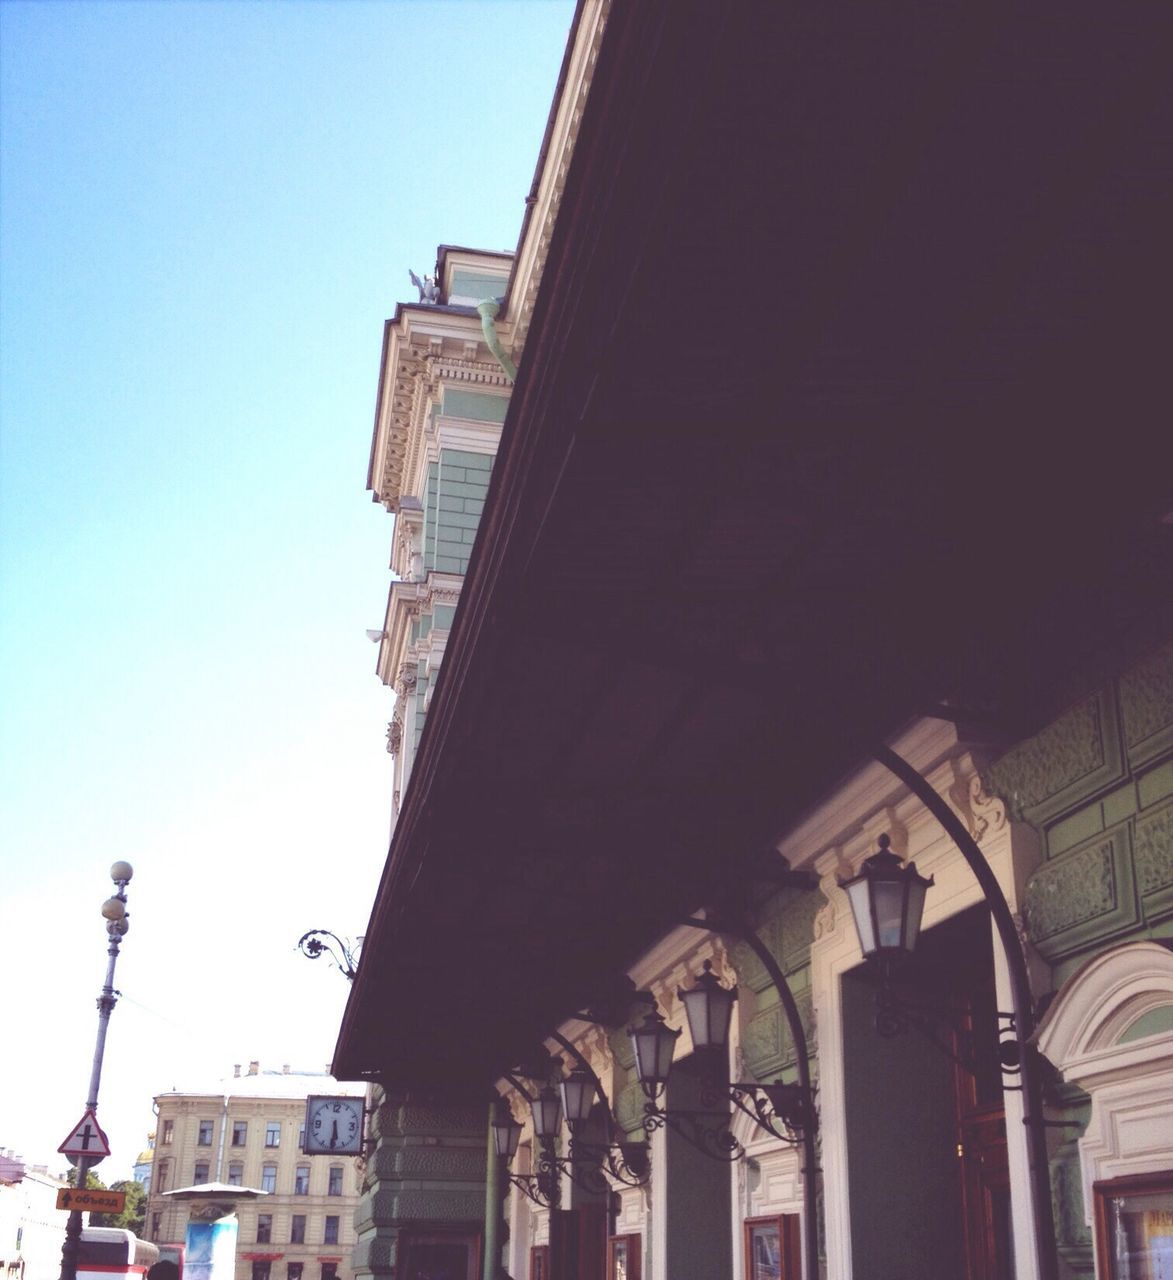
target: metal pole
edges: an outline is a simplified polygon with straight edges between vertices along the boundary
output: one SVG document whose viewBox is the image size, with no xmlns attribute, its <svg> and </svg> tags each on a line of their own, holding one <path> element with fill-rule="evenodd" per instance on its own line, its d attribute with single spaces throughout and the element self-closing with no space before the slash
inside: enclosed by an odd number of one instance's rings
<svg viewBox="0 0 1173 1280">
<path fill-rule="evenodd" d="M 102 991 L 97 1000 L 98 1029 L 91 1069 L 86 1110 L 96 1112 L 107 1031 L 111 1013 L 119 997 L 113 986 L 115 968 L 122 938 L 128 930 L 126 903 L 126 887 L 134 873 L 129 863 L 117 862 L 111 869 L 111 877 L 118 890 L 102 907 L 109 939 L 107 969 Z M 62 1252 L 61 1280 L 76 1280 L 82 1223 L 82 1210 L 72 1210 L 69 1216 Z M 76 1185 L 79 1191 L 85 1191 L 89 1169 L 98 1162 L 84 1155 L 77 1159 Z"/>
<path fill-rule="evenodd" d="M 1045 1118 L 1043 1111 L 1041 1070 L 1032 1036 L 1035 1028 L 1034 1007 L 1025 955 L 1008 904 L 995 875 L 973 837 L 945 801 L 916 769 L 885 745 L 875 750 L 875 758 L 906 784 L 940 822 L 959 849 L 979 882 L 999 935 L 1007 963 L 1019 1050 L 1031 1197 L 1034 1221 L 1036 1259 L 1040 1280 L 1057 1280 L 1058 1264 L 1051 1194 Z"/>
</svg>

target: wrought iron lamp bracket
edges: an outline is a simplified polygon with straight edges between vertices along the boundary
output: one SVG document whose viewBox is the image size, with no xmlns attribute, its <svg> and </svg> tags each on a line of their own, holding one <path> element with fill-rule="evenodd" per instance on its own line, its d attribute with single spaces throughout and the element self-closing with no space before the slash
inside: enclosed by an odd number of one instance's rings
<svg viewBox="0 0 1173 1280">
<path fill-rule="evenodd" d="M 974 1076 L 978 1066 L 974 1031 L 967 1023 L 968 1010 L 946 1004 L 911 1000 L 892 989 L 885 969 L 876 996 L 875 1028 L 880 1037 L 892 1038 L 914 1030 L 969 1074 Z M 1014 1011 L 994 1010 L 997 1021 L 998 1055 L 1004 1090 L 1021 1091 L 1022 1053 Z"/>
<path fill-rule="evenodd" d="M 308 959 L 317 959 L 327 953 L 348 980 L 353 981 L 357 972 L 358 946 L 352 948 L 333 932 L 325 929 L 313 929 L 302 935 L 296 945 Z"/>
<path fill-rule="evenodd" d="M 660 1108 L 653 1099 L 645 1102 L 645 1112 L 642 1123 L 645 1134 L 650 1138 L 658 1129 L 669 1127 L 701 1153 L 713 1159 L 735 1162 L 744 1156 L 745 1149 L 729 1128 L 728 1115 L 718 1111 L 673 1108 L 669 1110 Z"/>
</svg>

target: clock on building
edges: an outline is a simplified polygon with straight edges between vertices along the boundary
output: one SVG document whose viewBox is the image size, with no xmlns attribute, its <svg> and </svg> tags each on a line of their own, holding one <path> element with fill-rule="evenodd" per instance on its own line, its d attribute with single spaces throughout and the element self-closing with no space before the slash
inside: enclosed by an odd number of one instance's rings
<svg viewBox="0 0 1173 1280">
<path fill-rule="evenodd" d="M 358 1155 L 362 1153 L 364 1102 L 363 1098 L 312 1095 L 307 1098 L 307 1103 L 303 1151 L 307 1154 L 338 1154 Z"/>
</svg>

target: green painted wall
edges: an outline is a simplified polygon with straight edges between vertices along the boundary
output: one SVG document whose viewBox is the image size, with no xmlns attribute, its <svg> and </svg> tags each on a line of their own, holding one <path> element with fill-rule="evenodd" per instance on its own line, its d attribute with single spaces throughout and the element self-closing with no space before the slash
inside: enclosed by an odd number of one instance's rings
<svg viewBox="0 0 1173 1280">
<path fill-rule="evenodd" d="M 353 1255 L 356 1277 L 373 1276 L 393 1280 L 397 1272 L 400 1242 L 405 1231 L 444 1228 L 477 1236 L 484 1233 L 486 1191 L 486 1116 L 484 1104 L 465 1105 L 385 1095 L 376 1087 L 370 1126 L 377 1145 L 368 1163 L 355 1223 L 360 1238 Z"/>
<path fill-rule="evenodd" d="M 953 1106 L 952 1064 L 948 1058 L 914 1033 L 883 1039 L 874 1030 L 874 986 L 851 973 L 843 979 L 843 1051 L 851 1220 L 852 1272 L 854 1280 L 940 1280 L 965 1276 Z"/>
<path fill-rule="evenodd" d="M 1092 955 L 1120 942 L 1145 937 L 1173 937 L 1173 644 L 1151 654 L 1072 707 L 1034 737 L 1016 745 L 993 764 L 986 780 L 991 790 L 1005 799 L 1013 815 L 1037 827 L 1047 858 L 1026 886 L 1025 913 L 1029 935 L 1041 955 L 1051 963 L 1056 988 Z"/>
<path fill-rule="evenodd" d="M 489 483 L 493 459 L 490 455 L 450 449 L 441 450 L 439 462 L 436 467 L 435 512 L 431 525 L 427 526 L 432 532 L 429 548 L 432 558 L 427 568 L 440 572 L 466 574 Z"/>
<path fill-rule="evenodd" d="M 766 1082 L 781 1078 L 792 1082 L 796 1077 L 796 1054 L 787 1019 L 774 986 L 754 952 L 746 944 L 730 940 L 729 953 L 742 988 L 753 992 L 753 1014 L 743 1015 L 747 1002 L 739 1002 L 738 1015 L 741 1019 L 741 1047 L 746 1066 L 754 1079 Z M 806 893 L 786 891 L 771 898 L 760 911 L 757 932 L 782 969 L 799 1010 L 814 1067 L 814 1024 L 810 972 L 810 954 L 814 917 L 825 904 L 824 896 L 817 891 Z"/>
<path fill-rule="evenodd" d="M 986 788 L 1006 800 L 1011 816 L 1034 825 L 1046 857 L 1025 888 L 1024 917 L 1033 947 L 1051 964 L 1051 989 L 1057 989 L 1093 955 L 1130 940 L 1173 937 L 1173 645 L 1167 645 L 1141 660 L 1070 708 L 1040 732 L 1009 750 L 987 771 Z M 1059 1114 L 1071 1124 L 1050 1160 L 1059 1252 L 1073 1275 L 1090 1276 L 1093 1268 L 1092 1238 L 1084 1220 L 1078 1142 L 1090 1115 L 1087 1097 L 1071 1087 L 1058 1088 Z M 1172 1019 L 1164 1009 L 1130 1027 L 1126 1040 L 1169 1028 Z"/>
<path fill-rule="evenodd" d="M 443 416 L 462 418 L 485 422 L 500 423 L 504 422 L 509 402 L 509 397 L 445 387 L 440 411 Z"/>
<path fill-rule="evenodd" d="M 474 297 L 479 301 L 488 298 L 498 298 L 503 297 L 508 287 L 508 276 L 457 269 L 452 273 L 449 296 Z"/>
<path fill-rule="evenodd" d="M 670 1127 L 665 1130 L 665 1169 L 656 1171 L 653 1194 L 659 1194 L 658 1186 L 663 1186 L 667 1224 L 665 1242 L 667 1275 L 673 1280 L 712 1280 L 729 1275 L 729 1262 L 732 1255 L 731 1224 L 731 1189 L 728 1163 L 701 1153 Z M 667 1086 L 668 1107 L 695 1111 L 703 1107 L 700 1069 L 690 1057 L 675 1064 Z"/>
</svg>

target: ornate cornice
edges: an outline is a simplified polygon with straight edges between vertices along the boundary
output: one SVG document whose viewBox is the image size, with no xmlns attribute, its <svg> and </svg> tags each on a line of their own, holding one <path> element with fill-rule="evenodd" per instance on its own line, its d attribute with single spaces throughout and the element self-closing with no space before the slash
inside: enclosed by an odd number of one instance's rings
<svg viewBox="0 0 1173 1280">
<path fill-rule="evenodd" d="M 612 0 L 599 0 L 584 6 L 563 92 L 555 114 L 549 147 L 532 213 L 519 249 L 510 288 L 509 307 L 513 321 L 512 351 L 515 362 L 520 362 L 562 199 L 567 175 L 590 91 Z"/>
</svg>

